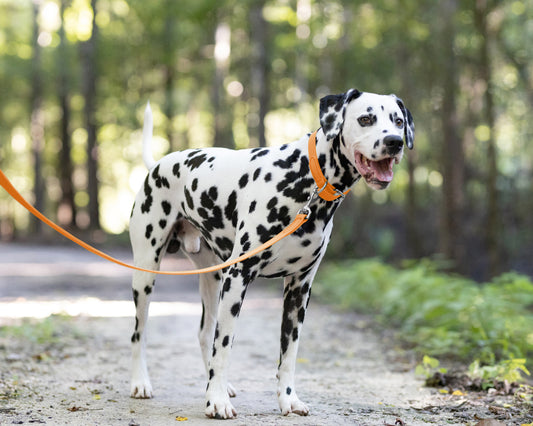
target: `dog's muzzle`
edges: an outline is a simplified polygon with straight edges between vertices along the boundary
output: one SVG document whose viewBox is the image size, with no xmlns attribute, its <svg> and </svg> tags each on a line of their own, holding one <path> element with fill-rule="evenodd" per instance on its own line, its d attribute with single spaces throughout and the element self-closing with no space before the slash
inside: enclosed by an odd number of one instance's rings
<svg viewBox="0 0 533 426">
<path fill-rule="evenodd" d="M 403 139 L 401 136 L 393 135 L 387 135 L 383 140 L 383 142 L 387 150 L 387 152 L 390 156 L 394 156 L 398 154 L 401 150 L 403 147 Z"/>
</svg>

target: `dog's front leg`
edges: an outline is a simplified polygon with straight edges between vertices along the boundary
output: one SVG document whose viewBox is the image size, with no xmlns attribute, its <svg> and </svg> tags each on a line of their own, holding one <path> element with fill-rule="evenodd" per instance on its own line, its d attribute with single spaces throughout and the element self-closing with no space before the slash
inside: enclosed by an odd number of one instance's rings
<svg viewBox="0 0 533 426">
<path fill-rule="evenodd" d="M 229 399 L 226 373 L 229 362 L 229 358 L 233 341 L 235 324 L 238 317 L 247 287 L 255 275 L 246 265 L 247 261 L 237 265 L 232 266 L 224 273 L 221 290 L 212 353 L 208 369 L 209 377 L 206 394 L 206 416 L 214 418 L 229 419 L 236 417 L 236 412 Z"/>
<path fill-rule="evenodd" d="M 309 412 L 307 405 L 300 401 L 295 391 L 294 380 L 296 359 L 297 355 L 300 331 L 303 323 L 311 291 L 311 286 L 315 271 L 312 272 L 302 277 L 293 276 L 285 278 L 284 287 L 284 300 L 282 324 L 281 328 L 280 361 L 278 372 L 278 400 L 281 411 L 284 416 L 293 413 L 306 416 Z"/>
</svg>

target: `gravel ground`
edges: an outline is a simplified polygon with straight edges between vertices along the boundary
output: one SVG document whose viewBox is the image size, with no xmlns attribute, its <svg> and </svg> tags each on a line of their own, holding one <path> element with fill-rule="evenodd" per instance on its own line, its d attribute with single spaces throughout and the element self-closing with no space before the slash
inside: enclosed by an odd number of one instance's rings
<svg viewBox="0 0 533 426">
<path fill-rule="evenodd" d="M 0 244 L 0 326 L 25 324 L 26 334 L 0 333 L 0 424 L 105 425 L 170 425 L 180 421 L 190 424 L 214 424 L 204 414 L 204 392 L 206 379 L 196 335 L 201 311 L 195 278 L 160 277 L 156 285 L 148 328 L 148 360 L 155 396 L 152 400 L 133 400 L 129 396 L 130 344 L 134 313 L 129 280 L 131 273 L 72 246 L 49 247 Z M 341 313 L 316 301 L 311 302 L 302 335 L 297 368 L 297 391 L 301 399 L 309 405 L 311 412 L 307 417 L 280 415 L 275 392 L 281 316 L 281 282 L 258 282 L 249 289 L 238 324 L 229 375 L 238 395 L 233 401 L 239 417 L 224 422 L 236 425 L 380 425 L 475 424 L 484 418 L 494 418 L 494 407 L 504 406 L 505 401 L 472 395 L 451 396 L 426 388 L 413 372 L 414 365 L 398 354 L 384 337 L 369 326 L 369 318 L 350 313 Z M 69 315 L 47 320 L 51 324 L 54 338 L 44 342 L 36 341 L 35 333 L 23 318 L 31 317 L 37 322 L 53 313 Z M 187 268 L 185 260 L 165 260 L 164 269 Z M 525 424 L 523 417 L 512 417 L 506 411 L 504 425 Z M 110 250 L 124 260 L 129 261 L 129 253 Z"/>
</svg>

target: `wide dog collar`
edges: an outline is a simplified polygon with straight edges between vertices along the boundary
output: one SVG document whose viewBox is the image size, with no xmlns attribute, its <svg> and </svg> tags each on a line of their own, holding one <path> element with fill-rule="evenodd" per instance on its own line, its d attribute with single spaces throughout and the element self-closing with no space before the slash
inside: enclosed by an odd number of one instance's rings
<svg viewBox="0 0 533 426">
<path fill-rule="evenodd" d="M 317 130 L 311 134 L 308 143 L 309 166 L 317 188 L 317 193 L 319 197 L 326 201 L 333 201 L 345 196 L 350 190 L 349 188 L 345 193 L 337 189 L 329 183 L 322 172 L 318 159 L 316 148 L 316 138 Z"/>
</svg>

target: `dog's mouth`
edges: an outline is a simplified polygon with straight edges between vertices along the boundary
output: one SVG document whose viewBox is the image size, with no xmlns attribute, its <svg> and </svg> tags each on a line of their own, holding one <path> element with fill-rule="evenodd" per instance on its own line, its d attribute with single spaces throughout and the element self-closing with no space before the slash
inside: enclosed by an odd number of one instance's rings
<svg viewBox="0 0 533 426">
<path fill-rule="evenodd" d="M 393 178 L 393 164 L 399 160 L 392 157 L 387 158 L 377 161 L 372 161 L 356 150 L 355 155 L 355 159 L 356 167 L 358 171 L 369 185 L 376 185 L 384 188 L 389 185 Z"/>
</svg>

